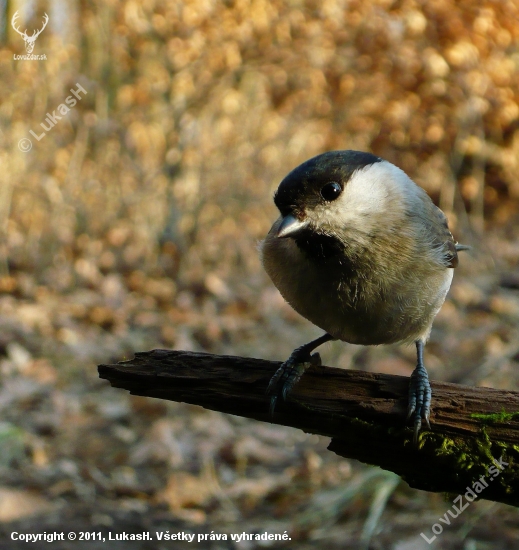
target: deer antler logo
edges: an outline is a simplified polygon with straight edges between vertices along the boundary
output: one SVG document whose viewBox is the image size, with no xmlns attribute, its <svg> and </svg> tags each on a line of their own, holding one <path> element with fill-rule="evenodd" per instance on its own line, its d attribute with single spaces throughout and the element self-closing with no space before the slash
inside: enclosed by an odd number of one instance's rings
<svg viewBox="0 0 519 550">
<path fill-rule="evenodd" d="M 35 42 L 37 38 L 45 28 L 48 22 L 49 18 L 45 12 L 43 20 L 44 20 L 43 27 L 39 30 L 33 32 L 32 36 L 27 36 L 27 29 L 22 33 L 16 25 L 16 21 L 18 18 L 18 12 L 17 10 L 13 17 L 11 23 L 14 30 L 21 35 L 24 40 L 27 53 L 32 53 L 34 48 Z"/>
</svg>

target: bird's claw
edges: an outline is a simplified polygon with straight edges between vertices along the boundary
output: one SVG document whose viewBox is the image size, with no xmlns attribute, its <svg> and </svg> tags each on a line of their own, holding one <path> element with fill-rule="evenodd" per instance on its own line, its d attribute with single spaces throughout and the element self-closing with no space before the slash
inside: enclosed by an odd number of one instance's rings
<svg viewBox="0 0 519 550">
<path fill-rule="evenodd" d="M 426 369 L 422 364 L 418 364 L 411 376 L 409 390 L 408 411 L 407 420 L 414 417 L 414 431 L 413 440 L 416 445 L 422 425 L 422 418 L 430 430 L 430 424 L 429 419 L 430 415 L 431 393 L 431 388 Z"/>
<path fill-rule="evenodd" d="M 271 379 L 267 388 L 266 392 L 270 397 L 270 405 L 269 410 L 271 418 L 273 416 L 276 404 L 280 395 L 284 401 L 290 392 L 300 379 L 309 366 L 313 365 L 320 366 L 321 360 L 319 352 L 312 355 L 307 353 L 303 353 L 297 348 L 287 360 L 280 366 Z"/>
</svg>

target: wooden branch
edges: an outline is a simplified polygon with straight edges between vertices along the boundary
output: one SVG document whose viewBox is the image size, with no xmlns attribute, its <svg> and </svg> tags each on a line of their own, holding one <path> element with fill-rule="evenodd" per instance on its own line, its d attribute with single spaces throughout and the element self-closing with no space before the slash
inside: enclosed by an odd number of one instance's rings
<svg viewBox="0 0 519 550">
<path fill-rule="evenodd" d="M 412 444 L 412 428 L 405 424 L 409 378 L 405 377 L 326 367 L 311 367 L 296 386 L 285 403 L 279 402 L 273 419 L 269 417 L 266 386 L 281 363 L 257 359 L 180 351 L 155 350 L 136 354 L 133 360 L 98 367 L 100 377 L 109 380 L 112 386 L 129 390 L 132 394 L 195 404 L 214 410 L 255 419 L 299 428 L 308 432 L 332 437 L 329 449 L 344 457 L 356 459 L 397 473 L 412 487 L 429 491 L 465 494 L 469 487 L 481 498 L 519 506 L 519 392 L 472 387 L 432 381 L 431 430 L 422 431 L 418 447 Z M 502 466 L 489 472 L 494 460 L 501 461 Z M 486 484 L 472 485 L 483 476 Z"/>
</svg>

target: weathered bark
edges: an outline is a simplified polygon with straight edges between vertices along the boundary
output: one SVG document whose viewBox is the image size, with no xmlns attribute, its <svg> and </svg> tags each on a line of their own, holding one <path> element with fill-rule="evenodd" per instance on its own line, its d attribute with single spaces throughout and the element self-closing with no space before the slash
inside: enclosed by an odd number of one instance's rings
<svg viewBox="0 0 519 550">
<path fill-rule="evenodd" d="M 213 410 L 299 428 L 305 431 L 332 437 L 329 449 L 344 457 L 352 458 L 396 472 L 412 487 L 429 491 L 463 494 L 483 475 L 488 487 L 481 483 L 479 497 L 519 506 L 519 392 L 471 387 L 432 381 L 431 430 L 422 430 L 418 447 L 412 443 L 412 428 L 405 423 L 409 379 L 405 377 L 326 367 L 310 367 L 285 402 L 278 403 L 274 417 L 269 418 L 266 386 L 281 363 L 257 359 L 177 351 L 155 350 L 150 352 L 137 353 L 134 359 L 113 365 L 99 365 L 99 377 L 109 380 L 112 386 L 127 389 L 133 394 L 196 404 Z M 503 466 L 488 474 L 494 459 L 501 460 Z"/>
</svg>

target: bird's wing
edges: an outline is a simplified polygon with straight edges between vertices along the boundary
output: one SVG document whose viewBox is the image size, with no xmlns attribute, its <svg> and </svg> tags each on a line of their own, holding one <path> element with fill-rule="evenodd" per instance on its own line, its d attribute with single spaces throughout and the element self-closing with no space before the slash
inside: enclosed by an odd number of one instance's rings
<svg viewBox="0 0 519 550">
<path fill-rule="evenodd" d="M 465 249 L 462 245 L 458 245 L 449 229 L 447 219 L 443 212 L 437 206 L 430 202 L 429 212 L 425 219 L 427 225 L 429 225 L 428 229 L 433 237 L 433 247 L 440 252 L 441 256 L 442 262 L 446 267 L 453 268 L 457 267 L 459 262 L 457 251 Z"/>
</svg>

